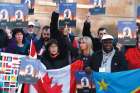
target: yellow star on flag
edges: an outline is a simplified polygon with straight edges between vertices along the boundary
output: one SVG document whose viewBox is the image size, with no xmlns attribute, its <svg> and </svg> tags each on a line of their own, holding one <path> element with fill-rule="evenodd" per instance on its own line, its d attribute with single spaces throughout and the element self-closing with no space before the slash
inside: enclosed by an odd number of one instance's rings
<svg viewBox="0 0 140 93">
<path fill-rule="evenodd" d="M 108 86 L 108 84 L 103 80 L 99 82 L 98 83 L 100 87 L 100 90 L 102 90 L 106 91 Z"/>
</svg>

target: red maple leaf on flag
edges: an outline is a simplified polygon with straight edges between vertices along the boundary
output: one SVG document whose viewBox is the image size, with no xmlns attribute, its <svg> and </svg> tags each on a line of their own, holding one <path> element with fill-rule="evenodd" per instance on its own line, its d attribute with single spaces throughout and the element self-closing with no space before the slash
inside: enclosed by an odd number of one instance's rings
<svg viewBox="0 0 140 93">
<path fill-rule="evenodd" d="M 62 93 L 62 85 L 58 85 L 57 82 L 53 87 L 52 84 L 53 77 L 50 78 L 47 73 L 41 81 L 41 79 L 36 83 L 34 87 L 37 89 L 38 93 Z"/>
</svg>

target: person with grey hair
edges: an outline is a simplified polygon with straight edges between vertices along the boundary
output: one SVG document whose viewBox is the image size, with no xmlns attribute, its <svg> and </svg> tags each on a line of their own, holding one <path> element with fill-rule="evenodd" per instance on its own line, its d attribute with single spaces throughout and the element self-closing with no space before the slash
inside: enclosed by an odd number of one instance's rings
<svg viewBox="0 0 140 93">
<path fill-rule="evenodd" d="M 80 58 L 84 61 L 85 65 L 85 69 L 88 69 L 88 67 L 90 63 L 90 62 L 94 61 L 92 60 L 92 56 L 94 52 L 92 47 L 93 47 L 92 41 L 90 37 L 84 36 L 80 38 L 79 41 L 79 51 L 80 49 L 79 54 Z"/>
</svg>

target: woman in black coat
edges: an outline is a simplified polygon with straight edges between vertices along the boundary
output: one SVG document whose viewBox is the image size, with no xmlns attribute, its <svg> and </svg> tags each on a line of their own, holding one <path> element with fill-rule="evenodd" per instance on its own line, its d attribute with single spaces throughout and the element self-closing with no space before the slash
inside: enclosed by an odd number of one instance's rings
<svg viewBox="0 0 140 93">
<path fill-rule="evenodd" d="M 48 70 L 49 69 L 56 69 L 61 68 L 68 65 L 72 62 L 72 57 L 70 52 L 71 42 L 69 42 L 69 40 L 63 33 L 58 30 L 58 20 L 59 14 L 55 12 L 52 13 L 52 14 L 50 26 L 50 39 L 45 47 L 45 52 L 42 57 L 41 60 Z"/>
</svg>

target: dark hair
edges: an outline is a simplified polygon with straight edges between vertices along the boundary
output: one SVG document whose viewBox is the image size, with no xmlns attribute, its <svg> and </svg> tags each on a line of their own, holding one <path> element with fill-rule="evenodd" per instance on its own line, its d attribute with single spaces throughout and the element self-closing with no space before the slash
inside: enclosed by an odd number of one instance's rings
<svg viewBox="0 0 140 93">
<path fill-rule="evenodd" d="M 0 29 L 0 48 L 3 48 L 7 46 L 8 44 L 8 36 L 6 32 L 2 29 Z"/>
<path fill-rule="evenodd" d="M 15 38 L 15 35 L 18 33 L 22 33 L 23 35 L 23 43 L 25 43 L 25 34 L 22 28 L 15 28 L 12 30 L 13 34 L 13 38 Z"/>
<path fill-rule="evenodd" d="M 46 51 L 45 50 L 44 56 L 49 57 L 50 55 L 49 47 L 53 44 L 56 44 L 58 47 L 58 52 L 60 52 L 58 42 L 56 39 L 50 39 L 45 47 Z"/>
<path fill-rule="evenodd" d="M 46 25 L 44 26 L 43 26 L 42 30 L 43 30 L 47 31 L 50 27 Z"/>
<path fill-rule="evenodd" d="M 58 45 L 58 41 L 54 39 L 50 39 L 45 47 L 48 52 L 49 47 L 53 44 L 54 44 Z"/>
<path fill-rule="evenodd" d="M 137 35 L 136 40 L 136 44 L 138 44 L 138 39 L 139 39 L 138 35 L 140 35 L 140 29 L 139 29 L 136 35 Z"/>
<path fill-rule="evenodd" d="M 43 30 L 47 32 L 50 27 L 46 25 L 44 26 L 43 26 L 42 30 L 43 32 Z M 41 34 L 41 39 L 43 39 L 42 33 Z"/>
<path fill-rule="evenodd" d="M 97 32 L 99 36 L 99 32 L 104 30 L 108 31 L 108 29 L 104 27 L 100 27 L 102 28 L 99 28 Z"/>
</svg>

